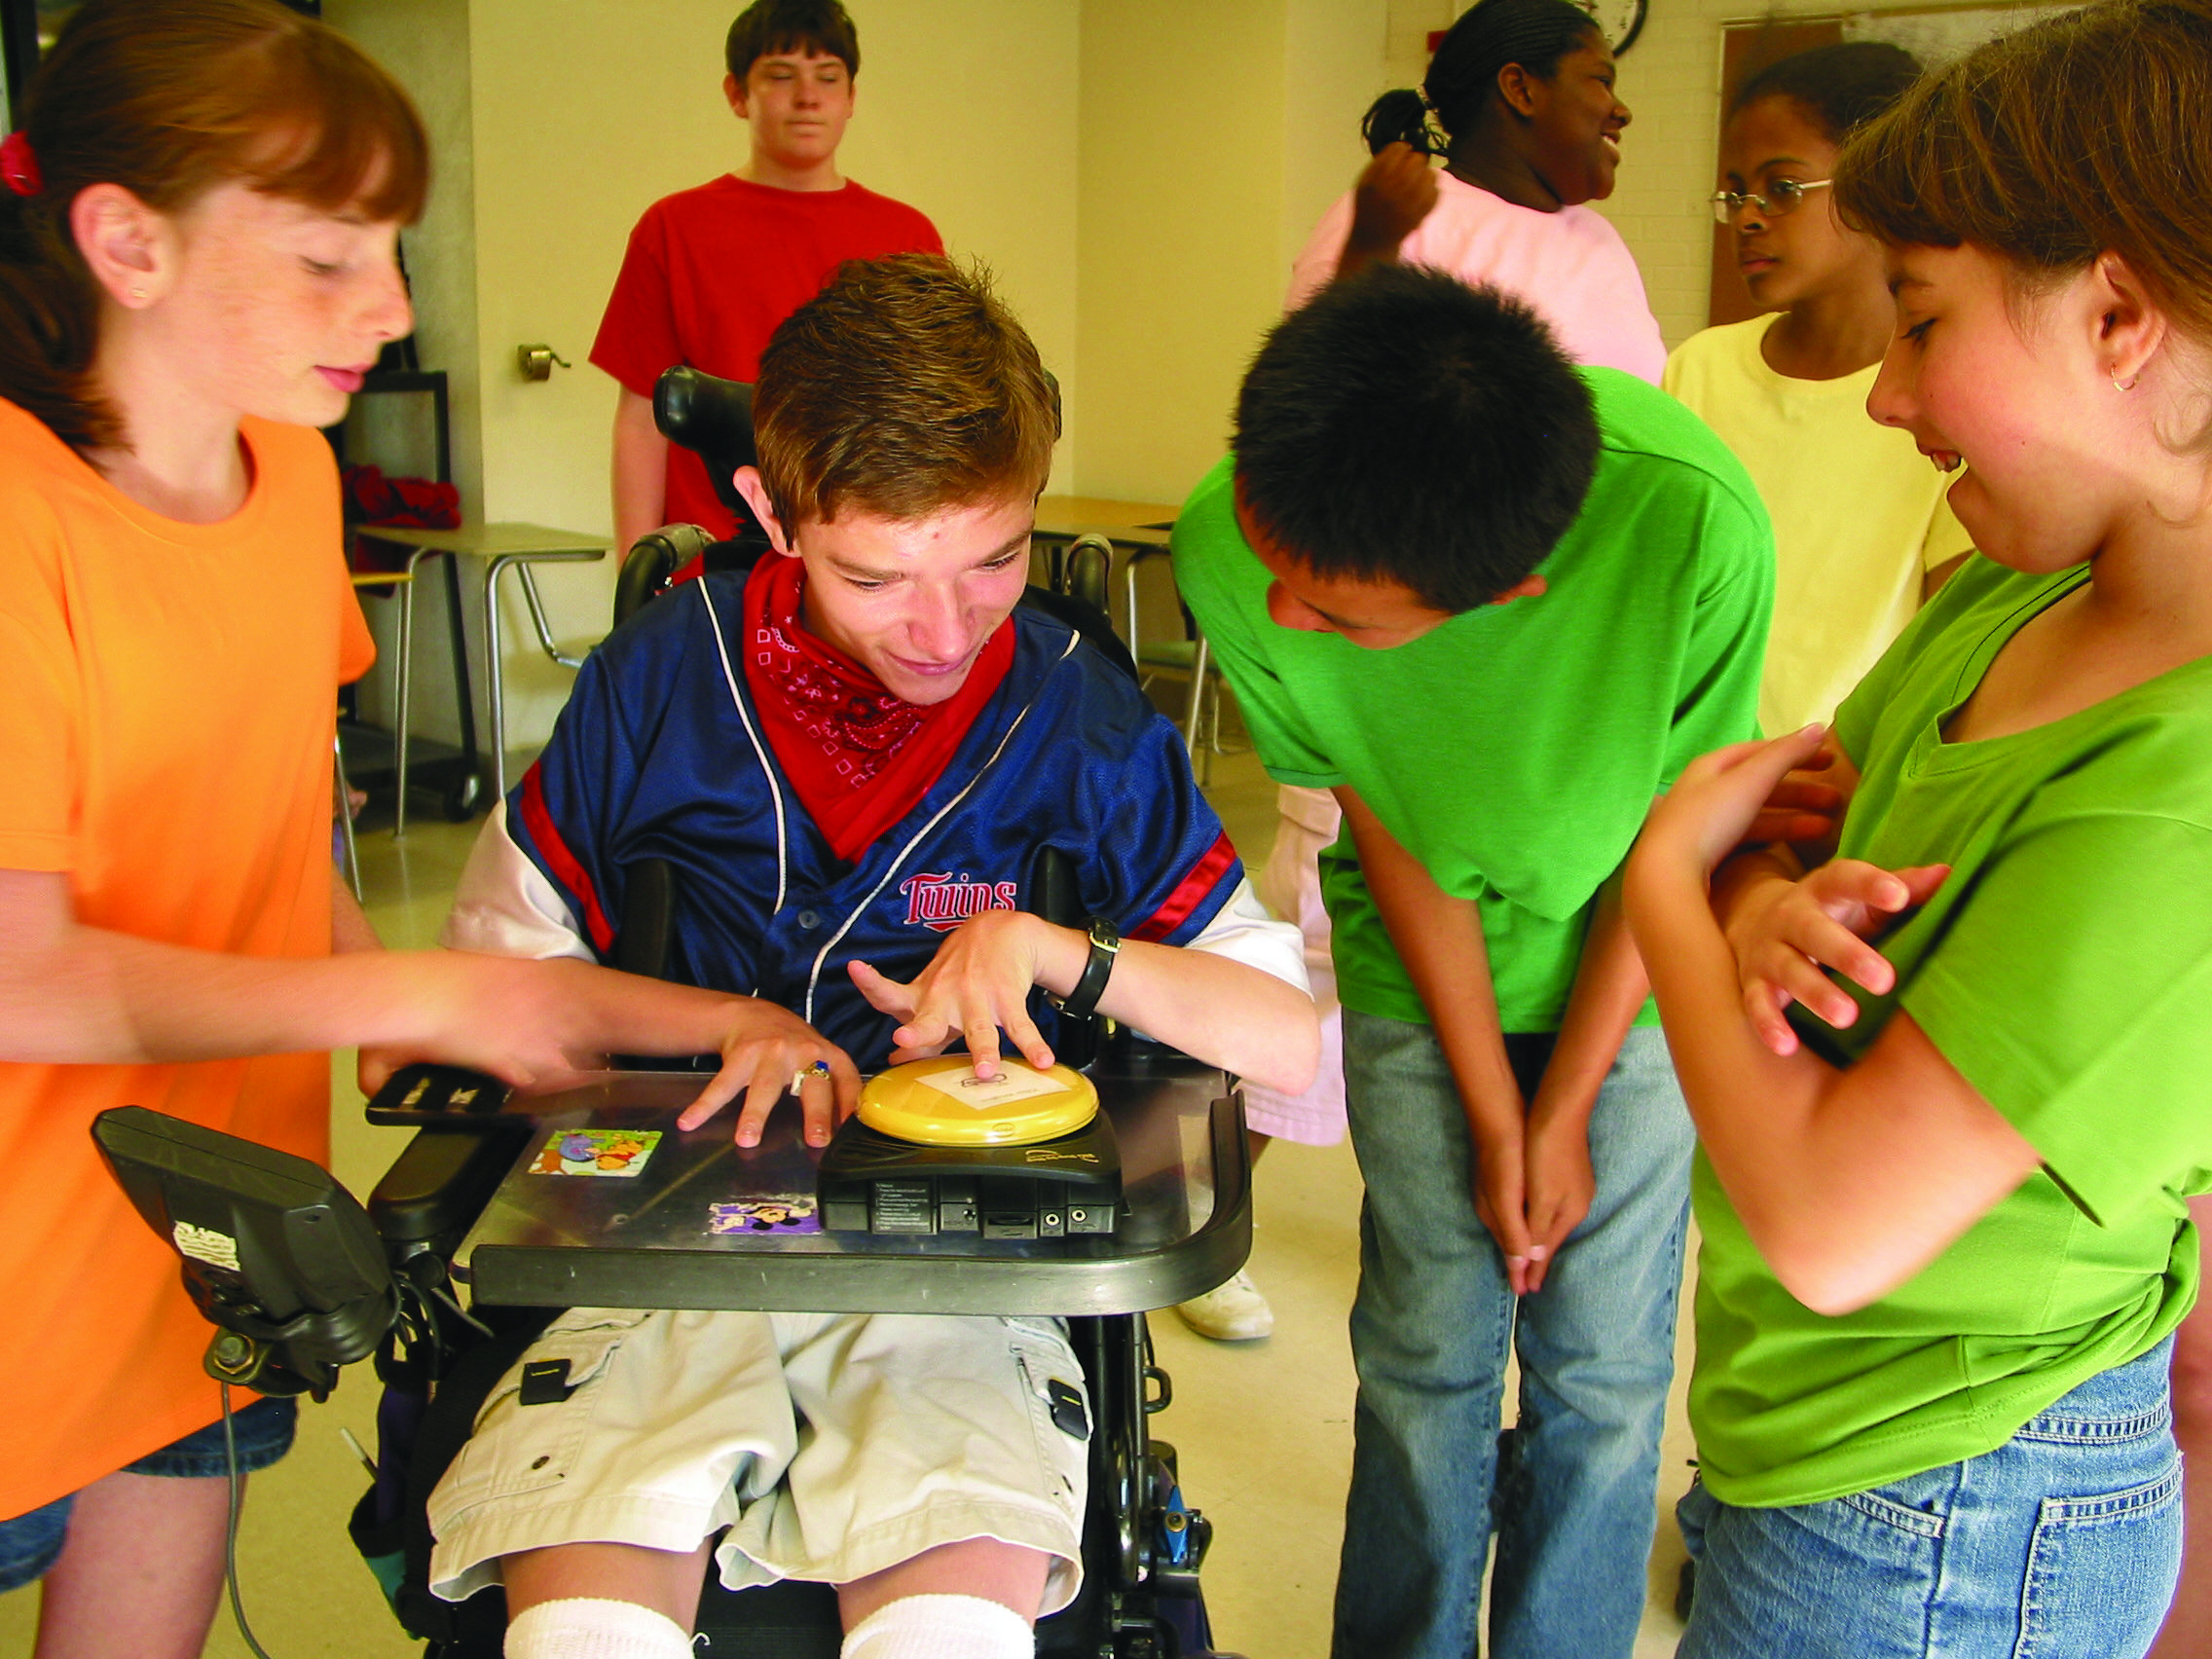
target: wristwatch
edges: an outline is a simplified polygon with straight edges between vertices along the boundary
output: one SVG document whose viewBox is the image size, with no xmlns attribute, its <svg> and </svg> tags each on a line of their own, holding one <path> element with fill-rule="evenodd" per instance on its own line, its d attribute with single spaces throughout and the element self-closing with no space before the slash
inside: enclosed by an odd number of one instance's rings
<svg viewBox="0 0 2212 1659">
<path fill-rule="evenodd" d="M 1123 940 L 1118 927 L 1111 918 L 1093 915 L 1087 923 L 1089 950 L 1084 972 L 1067 997 L 1052 999 L 1062 1013 L 1080 1017 L 1092 1014 L 1109 979 Z"/>
</svg>

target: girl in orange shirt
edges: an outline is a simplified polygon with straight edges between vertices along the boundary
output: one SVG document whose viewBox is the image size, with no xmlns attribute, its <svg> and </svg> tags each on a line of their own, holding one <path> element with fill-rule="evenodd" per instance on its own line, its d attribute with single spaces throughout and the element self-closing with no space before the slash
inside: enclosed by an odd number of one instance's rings
<svg viewBox="0 0 2212 1659">
<path fill-rule="evenodd" d="M 96 1158 L 89 1124 L 100 1109 L 134 1102 L 319 1160 L 326 1152 L 328 1049 L 442 1058 L 524 1084 L 613 1051 L 724 1054 L 709 1097 L 779 1093 L 795 1071 L 828 1061 L 812 1110 L 858 1089 L 849 1061 L 790 1014 L 756 1002 L 631 978 L 578 963 L 382 951 L 328 858 L 334 694 L 373 654 L 344 573 L 334 464 L 315 428 L 337 422 L 383 345 L 412 324 L 393 250 L 427 189 L 426 139 L 405 93 L 343 37 L 265 0 L 91 0 L 70 18 L 33 87 L 24 129 L 0 143 L 0 1266 L 16 1341 L 0 1370 L 0 1419 L 16 1427 L 14 1454 L 0 1463 L 0 1591 L 43 1576 L 40 1653 L 199 1654 L 221 1580 L 226 1498 L 218 1393 L 198 1363 L 208 1333 L 183 1294 L 172 1254 L 138 1220 Z M 274 1461 L 291 1438 L 288 1405 L 261 1401 L 236 1420 L 250 1467 Z"/>
</svg>

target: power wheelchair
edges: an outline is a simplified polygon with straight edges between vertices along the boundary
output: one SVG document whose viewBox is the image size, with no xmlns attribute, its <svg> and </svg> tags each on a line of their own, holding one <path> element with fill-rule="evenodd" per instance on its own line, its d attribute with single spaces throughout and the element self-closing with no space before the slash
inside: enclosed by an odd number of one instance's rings
<svg viewBox="0 0 2212 1659">
<path fill-rule="evenodd" d="M 362 1209 L 311 1165 L 129 1108 L 94 1131 L 140 1210 L 184 1251 L 187 1284 L 217 1328 L 208 1369 L 267 1392 L 326 1392 L 342 1365 L 373 1355 L 383 1384 L 375 1484 L 355 1507 L 350 1529 L 405 1625 L 439 1659 L 499 1654 L 506 1609 L 497 1587 L 453 1605 L 428 1594 L 427 1494 L 469 1434 L 479 1405 L 556 1313 L 571 1305 L 841 1311 L 933 1311 L 1064 1314 L 1088 1385 L 1089 1488 L 1079 1600 L 1037 1625 L 1037 1652 L 1100 1659 L 1181 1659 L 1212 1651 L 1198 1575 L 1211 1528 L 1181 1496 L 1173 1448 L 1149 1436 L 1148 1419 L 1170 1402 L 1170 1380 L 1154 1364 L 1143 1310 L 1183 1301 L 1228 1278 L 1250 1249 L 1249 1171 L 1240 1101 L 1220 1072 L 1097 1021 L 1063 1022 L 1055 1048 L 1091 1076 L 1124 1147 L 1124 1198 L 1114 1236 L 982 1237 L 702 1236 L 695 1216 L 706 1192 L 780 1191 L 812 1178 L 793 1112 L 779 1113 L 758 1149 L 738 1154 L 722 1121 L 680 1136 L 672 1123 L 697 1080 L 629 1071 L 562 1094 L 515 1100 L 495 1081 L 441 1068 L 410 1067 L 369 1103 L 371 1121 L 421 1125 Z M 713 1659 L 833 1659 L 842 1638 L 833 1589 L 795 1581 L 731 1593 L 709 1571 L 695 1626 Z M 749 388 L 679 369 L 663 377 L 654 404 L 664 433 L 699 451 L 744 525 L 750 520 L 726 480 L 752 458 Z M 551 1129 L 660 1126 L 655 1156 L 640 1181 L 532 1182 L 528 1162 Z M 695 562 L 707 569 L 750 563 L 766 545 L 757 530 L 716 545 L 690 526 L 642 537 L 618 575 L 617 625 Z M 657 976 L 668 954 L 675 879 L 665 866 L 635 868 L 611 956 L 614 966 Z M 1105 560 L 1081 548 L 1060 569 L 1060 590 L 1031 586 L 1022 600 L 1074 626 L 1134 679 L 1134 665 L 1103 615 Z M 1051 919 L 1081 925 L 1072 873 L 1051 855 L 1034 862 L 1022 902 Z"/>
</svg>

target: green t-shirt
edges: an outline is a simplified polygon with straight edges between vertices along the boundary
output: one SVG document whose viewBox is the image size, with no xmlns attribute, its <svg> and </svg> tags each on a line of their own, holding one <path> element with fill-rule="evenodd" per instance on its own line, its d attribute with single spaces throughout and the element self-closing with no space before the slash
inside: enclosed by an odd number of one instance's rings
<svg viewBox="0 0 2212 1659">
<path fill-rule="evenodd" d="M 1595 367 L 1582 371 L 1594 395 L 1604 447 L 1583 511 L 1543 564 L 1547 593 L 1463 613 L 1419 639 L 1382 651 L 1274 625 L 1265 611 L 1270 577 L 1235 523 L 1232 456 L 1210 471 L 1186 503 L 1173 533 L 1175 578 L 1230 679 L 1264 763 L 1278 781 L 1309 787 L 1350 786 L 1446 892 L 1479 902 L 1503 1029 L 1530 1034 L 1557 1030 L 1568 995 L 1592 901 L 1623 860 L 1651 801 L 1696 755 L 1751 735 L 1772 590 L 1773 553 L 1767 516 L 1743 468 L 1708 429 L 1670 396 L 1628 375 Z M 1368 895 L 1347 831 L 1321 859 L 1340 996 L 1347 1008 L 1413 1022 L 1428 1017 Z"/>
<path fill-rule="evenodd" d="M 2212 1160 L 2212 657 L 2200 659 L 2059 720 L 2001 738 L 1947 744 L 1940 730 L 2018 627 L 2087 578 L 2085 570 L 2033 577 L 1972 559 L 1918 616 L 1838 713 L 1837 737 L 1863 771 L 1839 852 L 1891 868 L 1948 862 L 1954 871 L 1930 903 L 1884 945 L 1899 983 L 1840 1036 L 1862 1053 L 1899 1003 L 1962 1075 L 2033 1144 L 2045 1165 L 1915 1277 L 1874 1305 L 1839 1318 L 1813 1314 L 1779 1286 L 1700 1157 L 1693 1189 L 1703 1235 L 1690 1406 L 1705 1479 L 1723 1501 L 1761 1506 L 1816 1501 L 1982 1454 L 2083 1381 L 2147 1350 L 2179 1322 L 2196 1294 L 2197 1247 L 2183 1196 L 2206 1190 Z"/>
</svg>

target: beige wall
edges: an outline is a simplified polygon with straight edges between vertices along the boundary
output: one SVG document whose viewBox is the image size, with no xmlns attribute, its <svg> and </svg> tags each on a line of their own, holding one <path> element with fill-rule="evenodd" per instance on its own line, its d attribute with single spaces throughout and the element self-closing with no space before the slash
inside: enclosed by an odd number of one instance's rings
<svg viewBox="0 0 2212 1659">
<path fill-rule="evenodd" d="M 857 116 L 839 155 L 845 170 L 867 185 L 929 212 L 955 257 L 977 259 L 989 268 L 1063 388 L 1067 420 L 1053 483 L 1071 489 L 1069 469 L 1081 441 L 1076 283 L 1079 0 L 848 0 L 865 47 Z"/>
<path fill-rule="evenodd" d="M 1279 313 L 1291 257 L 1328 203 L 1348 184 L 1360 162 L 1357 116 L 1382 85 L 1384 37 L 1383 0 L 1086 0 L 1083 8 L 1078 314 L 1084 435 L 1073 474 L 1084 494 L 1177 501 L 1224 450 L 1235 388 L 1262 333 Z"/>
<path fill-rule="evenodd" d="M 1172 501 L 1221 451 L 1229 398 L 1252 340 L 1280 302 L 1280 138 L 1285 111 L 1283 0 L 1087 0 L 1083 17 L 1079 339 L 1086 438 L 1076 472 L 1087 494 Z"/>
<path fill-rule="evenodd" d="M 1281 228 L 1278 250 L 1281 281 L 1287 289 L 1290 261 L 1303 249 L 1320 216 L 1351 184 L 1368 158 L 1359 136 L 1359 122 L 1376 96 L 1390 84 L 1387 55 L 1390 0 L 1288 0 L 1285 66 L 1286 100 Z"/>
<path fill-rule="evenodd" d="M 550 11 L 540 0 L 472 0 L 479 291 L 486 446 L 484 512 L 603 531 L 610 521 L 605 455 L 615 391 L 611 380 L 583 364 L 633 223 L 653 199 L 706 180 L 744 161 L 746 132 L 723 102 L 721 47 L 732 0 L 570 0 Z M 857 114 L 840 160 L 849 175 L 928 211 L 954 252 L 989 262 L 1049 358 L 1073 372 L 1073 303 L 1059 273 L 1073 236 L 1075 0 L 860 0 L 853 7 L 866 45 Z M 539 385 L 521 380 L 511 363 L 515 345 L 543 340 L 579 366 Z"/>
</svg>

